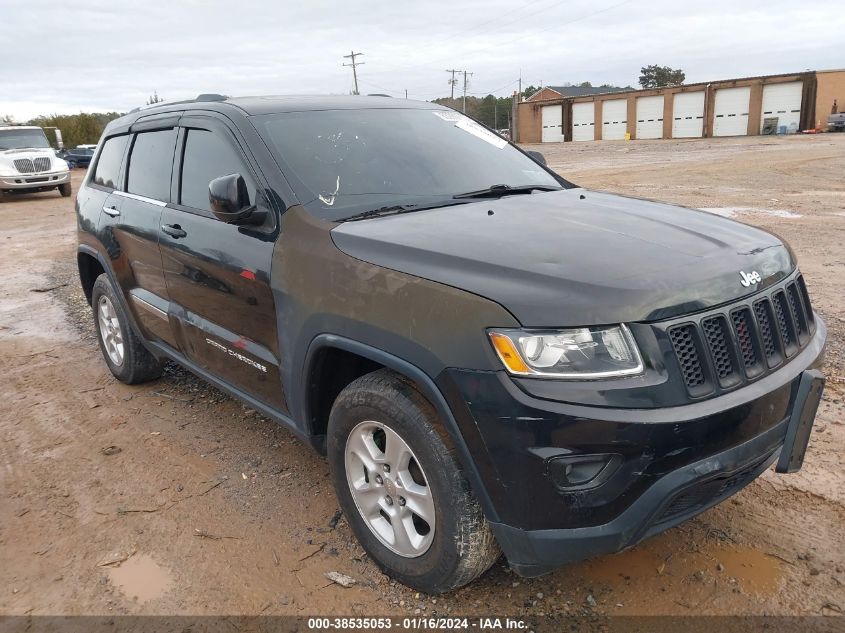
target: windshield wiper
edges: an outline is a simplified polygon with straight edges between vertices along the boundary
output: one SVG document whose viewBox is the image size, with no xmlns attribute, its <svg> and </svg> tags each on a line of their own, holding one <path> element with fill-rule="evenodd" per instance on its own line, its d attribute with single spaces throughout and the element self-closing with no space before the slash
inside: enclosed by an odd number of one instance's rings
<svg viewBox="0 0 845 633">
<path fill-rule="evenodd" d="M 496 184 L 488 188 L 454 195 L 453 199 L 474 198 L 501 197 L 506 195 L 530 193 L 536 190 L 543 191 L 555 191 L 563 189 L 561 187 L 546 185 L 534 185 L 512 186 L 505 184 Z"/>
<path fill-rule="evenodd" d="M 455 200 L 443 200 L 435 203 L 419 204 L 405 204 L 391 205 L 369 210 L 341 219 L 340 222 L 354 221 L 377 217 L 402 214 L 427 209 L 437 208 L 456 205 L 462 203 Z"/>
</svg>

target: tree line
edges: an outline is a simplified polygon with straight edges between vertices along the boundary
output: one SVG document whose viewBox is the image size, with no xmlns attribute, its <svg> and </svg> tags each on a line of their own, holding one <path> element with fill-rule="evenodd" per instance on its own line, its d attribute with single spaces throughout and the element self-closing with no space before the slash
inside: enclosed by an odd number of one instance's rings
<svg viewBox="0 0 845 633">
<path fill-rule="evenodd" d="M 465 113 L 493 129 L 509 128 L 512 103 L 512 97 L 496 97 L 491 94 L 484 97 L 466 96 Z M 685 79 L 684 71 L 666 66 L 650 65 L 641 68 L 638 82 L 642 89 L 666 87 L 681 85 Z M 463 97 L 451 98 L 444 98 L 434 99 L 434 103 L 449 107 L 459 111 L 464 111 Z M 595 88 L 596 93 L 605 92 L 614 87 L 606 84 L 594 86 L 591 82 L 587 81 L 577 84 L 562 84 L 568 86 L 573 85 L 584 88 Z M 522 91 L 521 96 L 523 100 L 541 90 L 540 86 L 529 85 Z M 633 86 L 628 86 L 624 89 L 634 90 Z"/>
</svg>

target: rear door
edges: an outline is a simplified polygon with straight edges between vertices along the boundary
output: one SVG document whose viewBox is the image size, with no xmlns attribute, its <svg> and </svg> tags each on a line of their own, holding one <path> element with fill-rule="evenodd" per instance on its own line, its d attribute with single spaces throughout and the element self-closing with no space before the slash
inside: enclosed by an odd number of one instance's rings
<svg viewBox="0 0 845 633">
<path fill-rule="evenodd" d="M 182 353 L 192 362 L 229 384 L 277 409 L 285 409 L 279 373 L 279 353 L 274 301 L 270 286 L 270 270 L 278 223 L 266 197 L 258 172 L 235 132 L 220 119 L 194 115 L 180 120 L 177 168 L 172 189 L 173 203 L 162 210 L 160 242 L 166 282 L 171 302 L 171 313 Z M 236 226 L 219 221 L 211 213 L 208 193 L 209 181 L 233 173 L 241 174 L 246 182 L 252 204 L 268 209 L 268 220 L 264 226 Z"/>
<path fill-rule="evenodd" d="M 161 340 L 173 346 L 175 340 L 167 317 L 168 299 L 158 243 L 161 211 L 170 199 L 170 185 L 177 132 L 172 125 L 161 129 L 148 129 L 122 137 L 122 147 L 129 147 L 122 168 L 112 195 L 105 201 L 99 227 L 100 238 L 106 247 L 122 291 L 144 337 L 151 340 Z M 94 175 L 94 183 L 103 176 L 100 166 L 109 155 L 108 141 L 102 151 Z"/>
</svg>

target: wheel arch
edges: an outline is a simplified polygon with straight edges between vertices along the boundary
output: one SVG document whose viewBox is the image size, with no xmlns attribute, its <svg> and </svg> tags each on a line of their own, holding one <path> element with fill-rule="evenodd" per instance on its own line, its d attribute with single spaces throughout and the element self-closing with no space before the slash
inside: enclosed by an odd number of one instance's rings
<svg viewBox="0 0 845 633">
<path fill-rule="evenodd" d="M 135 333 L 140 332 L 134 313 L 130 309 L 121 285 L 118 280 L 113 270 L 108 264 L 103 254 L 93 247 L 87 244 L 79 244 L 77 250 L 77 261 L 79 269 L 80 281 L 87 300 L 90 306 L 92 292 L 94 283 L 99 275 L 106 274 L 115 290 L 116 299 L 120 302 L 122 308 Z M 143 337 L 138 334 L 144 346 L 158 357 L 162 358 L 161 354 L 154 351 Z"/>
<path fill-rule="evenodd" d="M 96 280 L 100 275 L 107 272 L 97 253 L 84 248 L 80 248 L 77 253 L 77 260 L 79 276 L 83 291 L 88 302 L 91 306 L 93 286 Z"/>
<path fill-rule="evenodd" d="M 312 340 L 306 353 L 302 385 L 302 418 L 319 451 L 325 454 L 325 441 L 327 414 L 341 390 L 359 376 L 381 368 L 387 368 L 413 383 L 420 392 L 433 406 L 446 435 L 445 439 L 455 450 L 463 471 L 467 477 L 488 520 L 497 521 L 497 515 L 494 506 L 454 416 L 443 394 L 432 377 L 415 365 L 390 353 L 362 342 L 337 335 L 327 333 L 318 335 Z M 320 366 L 323 355 L 336 349 L 364 360 L 361 367 L 370 369 L 354 376 L 340 387 L 331 398 L 326 398 L 318 383 L 320 378 Z"/>
</svg>

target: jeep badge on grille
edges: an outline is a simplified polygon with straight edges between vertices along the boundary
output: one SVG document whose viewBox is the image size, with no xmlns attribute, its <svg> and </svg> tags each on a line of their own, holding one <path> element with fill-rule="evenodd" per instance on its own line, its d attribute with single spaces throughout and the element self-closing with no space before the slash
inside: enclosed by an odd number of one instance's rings
<svg viewBox="0 0 845 633">
<path fill-rule="evenodd" d="M 759 283 L 762 279 L 761 275 L 757 271 L 753 271 L 747 275 L 744 271 L 739 271 L 741 279 L 741 283 L 744 287 L 748 287 L 754 284 Z"/>
</svg>

